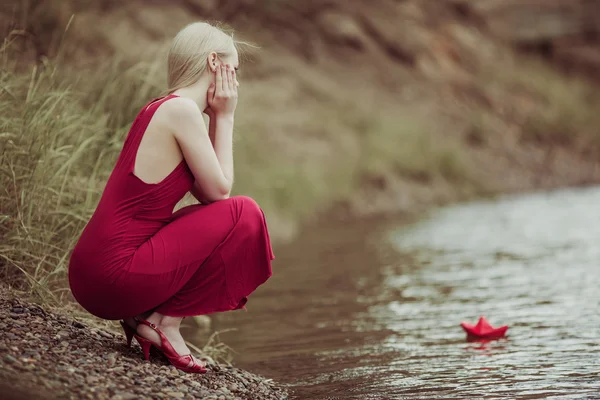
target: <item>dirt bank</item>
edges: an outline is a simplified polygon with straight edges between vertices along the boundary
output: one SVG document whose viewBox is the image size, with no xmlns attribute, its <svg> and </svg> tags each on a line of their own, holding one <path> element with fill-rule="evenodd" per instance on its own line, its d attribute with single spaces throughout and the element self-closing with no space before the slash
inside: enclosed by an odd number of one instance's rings
<svg viewBox="0 0 600 400">
<path fill-rule="evenodd" d="M 100 2 L 66 1 L 61 3 L 33 1 L 17 13 L 5 13 L 5 30 L 24 28 L 27 33 L 14 38 L 25 64 L 56 56 L 60 43 L 70 44 L 63 63 L 96 67 L 106 59 L 159 60 L 143 80 L 152 85 L 151 96 L 164 87 L 164 63 L 160 62 L 171 37 L 185 24 L 197 20 L 222 20 L 237 30 L 240 39 L 250 39 L 261 47 L 241 69 L 242 89 L 237 121 L 239 132 L 236 153 L 238 173 L 235 191 L 255 197 L 267 212 L 275 240 L 292 239 L 299 224 L 335 206 L 351 216 L 411 211 L 484 194 L 533 190 L 600 182 L 598 159 L 600 141 L 593 127 L 598 119 L 595 110 L 600 103 L 585 76 L 593 79 L 600 63 L 600 11 L 597 2 L 586 0 L 505 0 L 347 1 L 218 1 L 175 0 L 166 5 L 160 2 L 104 0 Z M 8 23 L 17 14 L 16 22 Z"/>
<path fill-rule="evenodd" d="M 37 305 L 20 300 L 5 290 L 0 288 L 0 397 L 5 400 L 68 399 L 109 399 L 113 400 L 152 399 L 284 399 L 289 397 L 286 391 L 269 380 L 229 366 L 211 364 L 207 373 L 203 375 L 184 374 L 175 369 L 162 359 L 156 359 L 150 362 L 143 361 L 140 347 L 126 348 L 124 336 L 88 326 L 63 313 L 47 311 Z"/>
<path fill-rule="evenodd" d="M 6 282 L 59 304 L 69 302 L 66 280 L 68 256 L 80 231 L 92 213 L 123 142 L 124 136 L 139 106 L 165 89 L 164 51 L 173 35 L 185 24 L 197 20 L 223 20 L 262 48 L 242 65 L 240 101 L 236 118 L 236 192 L 254 197 L 264 208 L 275 242 L 290 241 L 302 223 L 310 223 L 332 210 L 344 218 L 416 213 L 436 205 L 491 194 L 600 183 L 600 104 L 597 87 L 600 58 L 600 9 L 596 0 L 353 0 L 301 1 L 175 0 L 169 1 L 7 0 L 0 9 L 0 30 L 7 38 L 1 54 L 4 62 L 0 80 L 0 106 L 6 117 L 0 121 L 0 188 L 0 238 L 0 269 Z M 1 381 L 9 383 L 16 398 L 19 390 L 25 398 L 51 393 L 68 398 L 129 398 L 142 395 L 161 399 L 168 392 L 230 398 L 285 398 L 285 393 L 263 379 L 237 369 L 215 367 L 204 377 L 179 376 L 163 364 L 142 362 L 139 349 L 125 350 L 122 338 L 75 326 L 68 314 L 56 314 L 0 295 Z M 101 375 L 91 364 L 102 364 Z M 143 379 L 153 380 L 150 390 Z"/>
</svg>

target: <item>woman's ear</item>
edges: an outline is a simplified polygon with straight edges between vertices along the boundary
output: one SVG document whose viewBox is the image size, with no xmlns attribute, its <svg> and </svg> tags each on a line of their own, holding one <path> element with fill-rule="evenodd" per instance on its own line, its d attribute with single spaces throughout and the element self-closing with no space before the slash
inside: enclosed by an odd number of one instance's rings
<svg viewBox="0 0 600 400">
<path fill-rule="evenodd" d="M 207 60 L 208 66 L 211 72 L 215 72 L 218 64 L 218 57 L 216 53 L 217 52 L 211 52 L 208 56 Z"/>
</svg>

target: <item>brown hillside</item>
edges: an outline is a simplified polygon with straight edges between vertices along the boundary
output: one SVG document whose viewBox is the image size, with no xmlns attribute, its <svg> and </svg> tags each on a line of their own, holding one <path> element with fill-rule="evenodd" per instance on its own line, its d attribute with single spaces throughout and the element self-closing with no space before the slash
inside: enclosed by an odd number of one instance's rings
<svg viewBox="0 0 600 400">
<path fill-rule="evenodd" d="M 6 8 L 2 22 L 7 32 L 13 31 L 23 62 L 55 57 L 62 45 L 67 64 L 90 67 L 105 59 L 124 58 L 130 63 L 156 59 L 159 64 L 151 76 L 158 93 L 164 73 L 160 58 L 171 37 L 187 22 L 202 19 L 226 21 L 241 37 L 261 46 L 243 67 L 239 126 L 238 177 L 238 190 L 255 196 L 264 204 L 282 237 L 292 235 L 297 222 L 332 206 L 355 215 L 411 210 L 479 194 L 583 184 L 599 181 L 596 100 L 590 83 L 580 77 L 595 77 L 600 65 L 600 4 L 592 0 L 520 0 L 291 1 L 271 0 L 255 1 L 157 0 L 48 2 L 41 0 Z M 289 181 L 302 182 L 292 189 Z"/>
</svg>

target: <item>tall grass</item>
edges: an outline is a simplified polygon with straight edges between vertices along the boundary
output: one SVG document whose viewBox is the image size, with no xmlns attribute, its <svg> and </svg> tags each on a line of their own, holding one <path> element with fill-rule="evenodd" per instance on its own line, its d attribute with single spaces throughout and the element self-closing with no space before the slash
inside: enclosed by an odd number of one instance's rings
<svg viewBox="0 0 600 400">
<path fill-rule="evenodd" d="M 115 65 L 107 69 L 98 90 L 89 91 L 91 81 L 66 69 L 62 71 L 52 62 L 32 66 L 26 73 L 16 71 L 15 67 L 5 61 L 0 76 L 0 231 L 3 240 L 0 246 L 0 272 L 4 281 L 20 289 L 31 289 L 45 300 L 60 302 L 64 292 L 68 255 L 79 233 L 90 216 L 99 198 L 101 190 L 120 149 L 123 137 L 136 107 L 141 104 L 147 85 L 143 80 L 131 80 L 133 75 Z M 114 99 L 121 99 L 122 104 L 113 104 Z"/>
<path fill-rule="evenodd" d="M 600 97 L 594 84 L 580 77 L 562 74 L 540 60 L 524 56 L 517 58 L 508 58 L 492 65 L 487 65 L 482 71 L 479 82 L 483 89 L 503 105 L 508 113 L 505 117 L 514 122 L 518 123 L 521 128 L 521 138 L 525 141 L 548 146 L 567 146 L 595 157 L 600 153 L 600 112 Z"/>
<path fill-rule="evenodd" d="M 527 139 L 542 142 L 550 142 L 560 145 L 570 145 L 587 152 L 591 150 L 598 156 L 600 149 L 600 98 L 595 87 L 581 78 L 559 76 L 556 72 L 541 64 L 531 62 L 525 63 L 517 77 L 520 82 L 529 84 L 529 90 L 533 97 L 539 99 L 538 105 L 525 115 L 524 131 Z"/>
<path fill-rule="evenodd" d="M 405 112 L 400 111 L 394 118 L 372 118 L 367 121 L 368 128 L 363 135 L 362 168 L 367 174 L 378 175 L 389 173 L 424 183 L 429 183 L 437 179 L 445 180 L 455 185 L 461 185 L 470 183 L 471 179 L 468 162 L 468 156 L 455 142 L 445 139 L 443 134 L 436 132 L 435 126 L 424 119 L 409 115 Z"/>
<path fill-rule="evenodd" d="M 142 105 L 162 91 L 163 63 L 141 63 L 133 65 L 116 60 L 97 63 L 87 69 L 76 68 L 67 58 L 74 48 L 84 47 L 90 43 L 77 43 L 77 38 L 66 47 L 60 47 L 73 13 L 82 3 L 67 1 L 59 8 L 44 2 L 22 3 L 14 2 L 25 22 L 25 31 L 44 27 L 50 41 L 37 50 L 47 55 L 25 64 L 26 57 L 14 57 L 26 47 L 6 41 L 0 53 L 2 68 L 0 76 L 0 271 L 3 281 L 18 289 L 30 291 L 45 301 L 59 304 L 69 297 L 66 275 L 70 251 L 97 204 L 132 120 Z M 437 138 L 432 126 L 422 123 L 423 118 L 403 113 L 380 115 L 361 107 L 360 100 L 353 102 L 321 90 L 318 82 L 297 78 L 301 82 L 292 107 L 283 107 L 273 99 L 273 83 L 244 85 L 246 101 L 236 115 L 236 182 L 234 193 L 254 196 L 268 214 L 296 222 L 318 215 L 335 201 L 351 197 L 364 175 L 392 174 L 425 181 L 441 179 L 458 184 L 469 174 L 464 164 L 465 154 L 457 147 Z M 286 82 L 295 82 L 296 77 L 290 75 Z"/>
<path fill-rule="evenodd" d="M 126 68 L 123 63 L 114 62 L 92 71 L 71 71 L 68 67 L 49 62 L 33 66 L 26 72 L 18 72 L 6 62 L 0 77 L 0 188 L 0 231 L 3 239 L 0 248 L 0 272 L 4 281 L 20 289 L 33 291 L 45 301 L 62 302 L 68 295 L 66 276 L 69 254 L 83 227 L 93 212 L 122 145 L 127 130 L 139 108 L 159 91 L 157 67 L 151 64 L 141 64 Z M 391 173 L 427 179 L 435 178 L 458 181 L 466 172 L 461 160 L 463 154 L 435 138 L 432 130 L 405 115 L 384 119 L 363 117 L 365 124 L 355 123 L 361 111 L 334 103 L 335 99 L 325 97 L 298 117 L 306 122 L 294 127 L 279 126 L 263 112 L 250 104 L 240 112 L 235 154 L 237 175 L 236 192 L 256 197 L 267 214 L 279 214 L 296 222 L 309 218 L 336 201 L 352 195 L 363 174 Z M 315 142 L 302 152 L 296 151 L 303 139 L 298 137 L 282 144 L 280 138 L 295 133 Z"/>
<path fill-rule="evenodd" d="M 95 208 L 132 120 L 142 105 L 161 92 L 162 63 L 126 64 L 117 60 L 97 63 L 85 70 L 66 59 L 82 52 L 74 51 L 103 41 L 86 37 L 69 38 L 67 30 L 77 9 L 90 6 L 91 2 L 66 1 L 58 4 L 10 1 L 18 20 L 12 28 L 25 32 L 24 41 L 11 32 L 0 52 L 2 67 L 0 78 L 0 270 L 3 281 L 18 289 L 32 292 L 44 301 L 58 304 L 69 298 L 66 276 L 70 251 Z M 245 85 L 247 103 L 240 105 L 236 122 L 236 184 L 233 192 L 254 196 L 268 214 L 296 222 L 317 215 L 335 201 L 350 197 L 364 174 L 393 174 L 458 181 L 465 171 L 460 160 L 464 155 L 435 138 L 432 129 L 406 114 L 393 117 L 374 115 L 371 111 L 321 90 L 319 83 L 307 78 L 300 85 L 292 108 L 267 100 L 273 98 L 272 84 Z M 21 57 L 31 44 L 36 58 Z M 35 43 L 28 43 L 30 35 L 37 38 Z M 295 82 L 292 75 L 286 82 Z"/>
</svg>

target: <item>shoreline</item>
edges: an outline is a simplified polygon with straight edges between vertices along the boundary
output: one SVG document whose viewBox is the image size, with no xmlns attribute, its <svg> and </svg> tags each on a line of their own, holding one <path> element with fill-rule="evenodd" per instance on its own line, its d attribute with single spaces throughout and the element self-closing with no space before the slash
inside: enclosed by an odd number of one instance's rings
<svg viewBox="0 0 600 400">
<path fill-rule="evenodd" d="M 166 359 L 154 357 L 149 363 L 144 360 L 138 344 L 133 340 L 131 348 L 127 348 L 124 335 L 94 324 L 93 319 L 80 322 L 72 310 L 39 305 L 24 294 L 18 293 L 0 285 L 0 361 L 0 398 L 8 400 L 66 399 L 107 399 L 111 400 L 154 399 L 202 399 L 219 400 L 240 399 L 290 399 L 289 389 L 269 379 L 241 369 L 216 363 L 208 366 L 208 372 L 203 375 L 185 374 L 170 366 Z M 448 206 L 476 201 L 492 201 L 503 197 L 524 196 L 536 193 L 547 193 L 559 190 L 573 190 L 597 187 L 597 182 L 583 185 L 572 185 L 516 191 L 508 191 L 425 207 L 415 212 L 378 213 L 362 216 L 354 216 L 332 213 L 328 226 L 335 231 L 352 219 L 361 226 L 386 223 L 391 219 L 397 224 L 410 224 L 426 217 L 429 212 Z M 307 223 L 302 228 L 309 230 L 319 223 Z"/>
<path fill-rule="evenodd" d="M 169 365 L 166 359 L 155 357 L 146 362 L 137 343 L 127 348 L 124 336 L 77 321 L 69 313 L 58 310 L 48 310 L 15 294 L 4 287 L 0 287 L 0 347 L 0 398 L 7 400 L 70 399 L 106 399 L 110 400 L 155 399 L 210 399 L 214 400 L 251 399 L 279 400 L 290 398 L 287 390 L 271 380 L 231 366 L 208 364 L 208 372 L 202 375 L 186 374 Z"/>
</svg>

